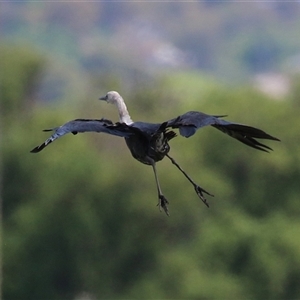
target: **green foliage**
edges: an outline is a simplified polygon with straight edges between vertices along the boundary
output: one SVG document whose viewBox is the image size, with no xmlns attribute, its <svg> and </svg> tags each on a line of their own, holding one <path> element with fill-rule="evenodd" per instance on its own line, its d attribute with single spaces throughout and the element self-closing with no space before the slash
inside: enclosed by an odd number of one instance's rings
<svg viewBox="0 0 300 300">
<path fill-rule="evenodd" d="M 171 142 L 171 154 L 194 179 L 216 196 L 209 199 L 211 206 L 208 210 L 197 197 L 188 181 L 166 160 L 157 165 L 163 191 L 170 202 L 171 218 L 159 212 L 156 206 L 157 197 L 152 169 L 132 159 L 122 139 L 101 134 L 69 135 L 55 142 L 35 156 L 28 151 L 49 136 L 40 129 L 55 126 L 81 115 L 81 109 L 68 109 L 69 103 L 64 100 L 58 110 L 50 106 L 32 105 L 30 114 L 24 114 L 20 106 L 7 106 L 8 112 L 21 116 L 8 125 L 3 139 L 4 227 L 3 251 L 4 255 L 4 299 L 73 299 L 85 292 L 96 298 L 125 299 L 296 299 L 300 297 L 300 246 L 298 234 L 300 228 L 299 181 L 299 105 L 293 101 L 276 102 L 246 87 L 231 90 L 195 73 L 185 73 L 163 78 L 142 95 L 141 89 L 126 95 L 133 119 L 162 121 L 193 109 L 215 114 L 230 114 L 229 120 L 256 126 L 282 139 L 281 143 L 267 143 L 276 150 L 269 154 L 250 149 L 212 128 L 205 128 L 189 139 L 179 137 Z M 27 89 L 19 82 L 24 78 L 11 73 L 13 79 L 4 81 L 6 91 L 13 90 L 9 80 L 15 81 L 12 86 L 19 87 L 16 93 L 20 100 Z M 29 52 L 23 52 L 22 56 L 29 73 L 42 67 L 38 62 L 43 60 L 33 61 Z M 101 102 L 96 103 L 102 113 L 110 109 Z M 87 107 L 97 100 L 92 98 L 79 105 Z M 1 101 L 9 103 L 12 96 L 7 92 Z M 15 66 L 10 72 L 19 72 Z M 91 117 L 95 117 L 91 108 Z"/>
<path fill-rule="evenodd" d="M 5 116 L 9 114 L 18 113 L 23 110 L 28 109 L 27 107 L 32 104 L 34 93 L 39 82 L 39 75 L 40 77 L 44 61 L 42 57 L 36 51 L 32 51 L 31 47 L 23 45 L 22 49 L 18 46 L 8 46 L 4 45 L 0 47 L 0 54 L 1 60 L 0 65 L 1 71 L 0 75 L 1 89 L 1 105 L 3 116 Z"/>
</svg>

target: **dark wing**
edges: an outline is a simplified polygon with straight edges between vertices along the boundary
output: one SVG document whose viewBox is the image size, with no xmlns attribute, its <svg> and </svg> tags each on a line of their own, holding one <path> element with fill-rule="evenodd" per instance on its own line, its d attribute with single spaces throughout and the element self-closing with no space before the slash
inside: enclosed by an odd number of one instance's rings
<svg viewBox="0 0 300 300">
<path fill-rule="evenodd" d="M 159 129 L 160 131 L 160 128 L 162 124 L 158 123 L 137 122 L 136 122 L 132 123 L 134 124 L 129 125 L 133 130 L 137 129 L 137 132 L 141 132 L 142 133 L 150 138 L 153 134 L 156 134 Z"/>
<path fill-rule="evenodd" d="M 213 116 L 202 113 L 202 112 L 191 111 L 171 120 L 167 121 L 167 127 L 176 128 L 178 128 L 181 135 L 185 137 L 189 137 L 193 135 L 194 135 L 197 130 L 198 129 L 202 127 L 215 124 L 219 121 L 218 118 L 221 117 L 225 117 L 223 116 Z"/>
<path fill-rule="evenodd" d="M 142 135 L 149 142 L 150 142 L 159 137 L 159 136 L 164 137 L 169 141 L 170 140 L 176 136 L 176 133 L 168 129 L 168 122 L 160 123 L 135 122 L 132 124 L 128 125 L 128 129 L 133 132 L 131 133 L 133 134 L 137 134 L 135 135 L 140 136 Z"/>
<path fill-rule="evenodd" d="M 190 111 L 182 115 L 167 122 L 167 127 L 178 128 L 181 135 L 187 137 L 192 136 L 199 128 L 210 125 L 227 134 L 232 137 L 249 146 L 260 150 L 268 152 L 268 150 L 272 150 L 271 148 L 255 140 L 255 138 L 273 140 L 280 141 L 276 138 L 259 129 L 250 126 L 229 122 L 219 118 L 225 116 L 213 116 L 209 115 L 199 112 L 194 111 Z"/>
<path fill-rule="evenodd" d="M 132 134 L 132 133 L 127 125 L 118 123 L 114 124 L 112 121 L 105 119 L 78 119 L 67 122 L 63 125 L 59 127 L 43 130 L 46 131 L 55 131 L 45 142 L 31 150 L 30 152 L 35 153 L 39 152 L 45 148 L 48 145 L 57 139 L 69 133 L 78 134 L 76 133 L 91 132 L 97 132 L 101 133 L 101 132 L 113 135 L 122 137 L 126 137 Z"/>
</svg>

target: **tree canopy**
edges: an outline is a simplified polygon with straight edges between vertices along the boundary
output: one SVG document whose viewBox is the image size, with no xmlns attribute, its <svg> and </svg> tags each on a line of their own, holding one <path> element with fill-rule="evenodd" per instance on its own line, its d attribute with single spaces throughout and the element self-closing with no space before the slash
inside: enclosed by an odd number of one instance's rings
<svg viewBox="0 0 300 300">
<path fill-rule="evenodd" d="M 299 159 L 299 107 L 295 91 L 299 89 L 297 83 L 287 98 L 276 101 L 246 86 L 233 89 L 221 85 L 197 72 L 171 74 L 136 90 L 128 90 L 124 96 L 133 120 L 164 121 L 192 109 L 214 114 L 229 114 L 228 119 L 260 128 L 281 139 L 281 143 L 267 143 L 275 150 L 270 155 L 246 147 L 211 128 L 205 128 L 189 139 L 179 137 L 171 141 L 171 153 L 189 174 L 206 189 L 216 196 L 210 199 L 211 208 L 207 209 L 197 197 L 185 178 L 166 160 L 157 165 L 164 192 L 170 203 L 170 219 L 158 211 L 153 171 L 133 159 L 121 138 L 97 134 L 69 135 L 55 142 L 38 155 L 29 154 L 29 150 L 48 137 L 41 129 L 58 125 L 77 117 L 116 117 L 116 113 L 102 103 L 96 102 L 99 90 L 90 91 L 87 98 L 74 104 L 69 97 L 56 104 L 36 101 L 35 90 L 46 59 L 33 49 L 27 50 L 11 47 L 10 60 L 0 64 L 4 74 L 10 75 L 3 81 L 1 100 L 3 131 L 2 145 L 3 159 L 2 179 L 3 183 L 3 299 L 79 299 L 84 296 L 93 299 L 294 299 L 300 298 L 300 250 Z M 112 89 L 108 81 L 106 89 Z"/>
</svg>

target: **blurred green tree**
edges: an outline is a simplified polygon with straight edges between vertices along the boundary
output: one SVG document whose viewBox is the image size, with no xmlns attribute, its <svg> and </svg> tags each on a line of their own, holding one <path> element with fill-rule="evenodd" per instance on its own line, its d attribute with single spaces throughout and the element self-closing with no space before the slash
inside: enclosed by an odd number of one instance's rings
<svg viewBox="0 0 300 300">
<path fill-rule="evenodd" d="M 29 154 L 29 150 L 46 137 L 39 129 L 58 125 L 80 115 L 79 109 L 70 111 L 64 103 L 54 110 L 52 105 L 32 105 L 29 113 L 24 114 L 22 105 L 9 105 L 13 92 L 7 92 L 1 98 L 7 112 L 3 141 L 3 209 L 4 299 L 73 299 L 85 292 L 94 298 L 131 299 L 218 299 L 222 298 L 297 299 L 300 295 L 298 283 L 300 279 L 299 204 L 299 152 L 298 123 L 299 107 L 287 101 L 276 102 L 248 88 L 230 89 L 215 83 L 194 72 L 159 78 L 156 89 L 153 84 L 142 96 L 139 89 L 126 96 L 133 119 L 158 121 L 170 118 L 192 109 L 215 114 L 229 114 L 231 120 L 259 127 L 282 139 L 284 143 L 271 145 L 276 151 L 269 155 L 246 147 L 211 128 L 202 130 L 190 139 L 179 137 L 172 142 L 172 153 L 193 178 L 216 196 L 210 200 L 211 208 L 206 210 L 182 175 L 166 160 L 158 165 L 163 191 L 170 201 L 171 217 L 160 214 L 155 206 L 157 198 L 152 170 L 131 159 L 122 139 L 103 135 L 91 134 L 64 137 L 38 155 Z M 5 64 L 11 78 L 3 81 L 6 92 L 16 88 L 16 103 L 25 97 L 28 84 L 34 87 L 43 68 L 44 58 L 32 51 L 22 53 L 22 72 L 20 64 L 13 63 L 17 58 L 11 57 L 11 64 Z M 27 72 L 36 80 L 25 82 Z M 8 123 L 10 113 L 18 117 Z M 93 116 L 93 108 L 85 110 Z M 137 110 L 140 104 L 144 109 Z"/>
</svg>

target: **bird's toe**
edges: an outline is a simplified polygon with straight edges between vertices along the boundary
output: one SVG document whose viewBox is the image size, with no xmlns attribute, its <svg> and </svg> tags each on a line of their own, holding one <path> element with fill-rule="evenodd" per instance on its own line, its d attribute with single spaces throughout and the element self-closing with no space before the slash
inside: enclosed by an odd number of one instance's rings
<svg viewBox="0 0 300 300">
<path fill-rule="evenodd" d="M 215 196 L 211 194 L 199 186 L 197 184 L 195 187 L 195 190 L 198 196 L 207 207 L 209 207 L 209 205 L 206 198 L 205 197 L 203 193 L 204 193 L 210 196 Z"/>
<path fill-rule="evenodd" d="M 159 195 L 159 201 L 157 205 L 158 206 L 160 211 L 162 211 L 162 208 L 168 217 L 169 215 L 168 204 L 169 204 L 168 200 L 163 196 L 165 195 Z"/>
</svg>

